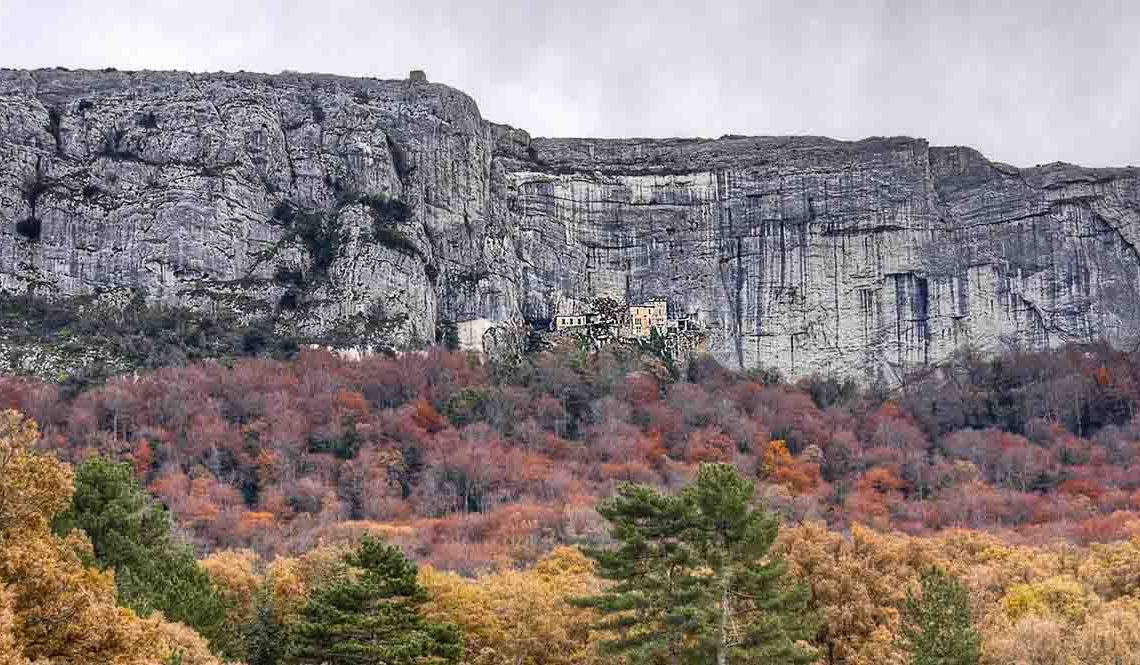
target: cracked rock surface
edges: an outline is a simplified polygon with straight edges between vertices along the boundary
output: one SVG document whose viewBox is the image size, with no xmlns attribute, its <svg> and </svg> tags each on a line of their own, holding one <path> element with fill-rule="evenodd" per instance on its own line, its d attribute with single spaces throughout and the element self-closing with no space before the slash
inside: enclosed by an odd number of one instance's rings
<svg viewBox="0 0 1140 665">
<path fill-rule="evenodd" d="M 1140 331 L 1140 168 L 1091 169 L 1059 164 L 1023 169 L 989 161 L 971 148 L 930 146 L 922 139 L 897 137 L 848 142 L 812 137 L 723 137 L 719 139 L 532 139 L 526 132 L 483 120 L 474 101 L 460 91 L 423 81 L 358 79 L 332 76 L 40 70 L 0 72 L 0 287 L 7 292 L 120 298 L 129 293 L 157 303 L 275 315 L 316 333 L 354 316 L 390 321 L 399 340 L 431 340 L 438 321 L 537 324 L 600 295 L 630 300 L 667 297 L 672 313 L 697 317 L 709 332 L 709 350 L 730 367 L 777 366 L 791 378 L 818 371 L 888 382 L 909 366 L 939 361 L 955 349 L 1044 348 L 1072 341 L 1132 340 Z"/>
</svg>

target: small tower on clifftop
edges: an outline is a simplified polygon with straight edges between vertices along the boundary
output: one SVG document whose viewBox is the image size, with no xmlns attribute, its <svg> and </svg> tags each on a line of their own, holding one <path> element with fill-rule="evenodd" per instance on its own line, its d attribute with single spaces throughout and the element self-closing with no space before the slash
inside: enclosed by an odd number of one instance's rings
<svg viewBox="0 0 1140 665">
<path fill-rule="evenodd" d="M 428 83 L 427 79 L 426 74 L 423 70 L 410 70 L 408 79 L 414 84 L 419 83 Z"/>
</svg>

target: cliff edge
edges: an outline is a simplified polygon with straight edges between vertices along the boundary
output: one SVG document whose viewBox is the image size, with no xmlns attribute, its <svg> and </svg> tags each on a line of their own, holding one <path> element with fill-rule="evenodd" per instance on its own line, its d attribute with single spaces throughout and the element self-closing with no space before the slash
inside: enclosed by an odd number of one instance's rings
<svg viewBox="0 0 1140 665">
<path fill-rule="evenodd" d="M 440 321 L 481 329 L 500 323 L 542 324 L 601 295 L 631 302 L 665 297 L 671 312 L 701 322 L 712 353 L 731 367 L 775 366 L 791 377 L 826 371 L 863 380 L 893 379 L 912 366 L 936 362 L 958 348 L 1051 347 L 1070 342 L 1131 341 L 1140 333 L 1140 168 L 1090 169 L 1061 164 L 1022 169 L 990 161 L 969 147 L 933 147 L 921 139 L 894 137 L 847 142 L 815 137 L 723 137 L 719 139 L 545 139 L 484 120 L 471 97 L 418 76 L 394 81 L 285 73 L 279 75 L 47 70 L 0 72 L 0 290 L 43 297 L 84 296 L 111 303 L 132 299 L 268 318 L 276 325 L 317 335 L 335 328 L 363 345 L 433 339 Z"/>
</svg>

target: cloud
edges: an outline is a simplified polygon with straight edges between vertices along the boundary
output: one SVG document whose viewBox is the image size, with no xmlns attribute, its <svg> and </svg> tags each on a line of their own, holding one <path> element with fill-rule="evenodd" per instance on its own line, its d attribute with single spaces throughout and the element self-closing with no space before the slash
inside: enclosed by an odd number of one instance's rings
<svg viewBox="0 0 1140 665">
<path fill-rule="evenodd" d="M 938 145 L 968 144 L 999 160 L 1023 166 L 1061 160 L 1093 165 L 1140 164 L 1140 52 L 1134 40 L 1140 28 L 1140 2 L 1106 0 L 1083 7 L 1071 2 L 909 2 L 889 0 L 685 3 L 580 0 L 573 3 L 469 0 L 465 2 L 288 2 L 199 0 L 195 2 L 104 0 L 98 3 L 0 0 L 0 63 L 10 67 L 46 66 L 269 71 L 288 69 L 399 78 L 415 67 L 474 96 L 485 117 L 549 136 L 717 136 L 723 134 L 819 134 L 848 139 L 903 134 L 926 137 Z"/>
</svg>

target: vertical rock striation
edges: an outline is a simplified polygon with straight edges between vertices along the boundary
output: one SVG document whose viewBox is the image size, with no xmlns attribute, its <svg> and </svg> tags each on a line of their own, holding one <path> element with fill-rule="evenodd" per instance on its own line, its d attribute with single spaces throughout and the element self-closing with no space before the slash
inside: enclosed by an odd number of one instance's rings
<svg viewBox="0 0 1140 665">
<path fill-rule="evenodd" d="M 1140 232 L 1140 169 L 1083 169 L 1061 164 L 1022 170 L 991 162 L 969 148 L 936 148 L 917 138 L 878 138 L 848 143 L 820 138 L 725 137 L 718 140 L 536 140 L 500 159 L 509 170 L 507 193 L 534 266 L 524 277 L 523 312 L 545 317 L 565 299 L 584 299 L 602 294 L 631 300 L 667 295 L 674 310 L 699 316 L 711 333 L 711 349 L 725 362 L 738 367 L 776 366 L 793 377 L 817 371 L 891 380 L 912 365 L 934 362 L 966 344 L 987 351 L 1011 344 L 1038 348 L 1105 338 L 1119 340 L 1140 333 L 1137 298 Z"/>
<path fill-rule="evenodd" d="M 717 358 L 735 367 L 776 366 L 792 377 L 825 370 L 866 380 L 893 379 L 911 365 L 935 362 L 964 345 L 992 351 L 1009 344 L 1043 348 L 1073 341 L 1126 340 L 1140 334 L 1140 169 L 1086 169 L 1060 164 L 1023 170 L 991 162 L 969 148 L 940 148 L 904 136 L 847 142 L 811 137 L 725 137 L 715 140 L 615 140 L 531 139 L 525 132 L 484 121 L 470 97 L 420 76 L 394 82 L 322 75 L 0 71 L 0 288 L 20 293 L 143 297 L 156 302 L 263 314 L 316 334 L 351 320 L 385 324 L 398 340 L 431 339 L 439 321 L 469 322 L 472 329 L 523 319 L 541 325 L 559 311 L 603 295 L 631 301 L 665 296 L 673 310 L 702 320 Z"/>
</svg>

